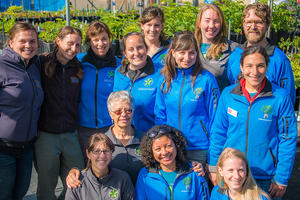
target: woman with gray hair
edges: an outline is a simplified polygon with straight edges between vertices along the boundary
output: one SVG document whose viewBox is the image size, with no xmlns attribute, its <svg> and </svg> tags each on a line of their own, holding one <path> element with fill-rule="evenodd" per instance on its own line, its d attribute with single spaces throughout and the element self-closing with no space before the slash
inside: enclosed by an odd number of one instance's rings
<svg viewBox="0 0 300 200">
<path fill-rule="evenodd" d="M 126 171 L 129 175 L 133 183 L 135 184 L 139 171 L 143 166 L 141 161 L 141 157 L 139 147 L 140 143 L 143 133 L 138 131 L 132 126 L 133 106 L 133 99 L 131 95 L 126 91 L 116 91 L 118 92 L 113 92 L 109 95 L 107 103 L 108 110 L 113 123 L 105 134 L 111 139 L 115 146 L 115 150 L 112 154 L 112 160 L 110 164 L 111 168 L 117 168 Z M 67 180 L 67 185 L 70 187 L 75 187 L 81 184 L 78 179 L 79 175 L 79 170 L 73 169 L 69 173 Z"/>
</svg>

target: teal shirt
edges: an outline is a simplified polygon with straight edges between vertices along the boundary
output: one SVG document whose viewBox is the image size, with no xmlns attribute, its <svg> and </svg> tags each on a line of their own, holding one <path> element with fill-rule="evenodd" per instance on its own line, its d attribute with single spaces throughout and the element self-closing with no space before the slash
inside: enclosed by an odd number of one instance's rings
<svg viewBox="0 0 300 200">
<path fill-rule="evenodd" d="M 172 197 L 173 195 L 173 186 L 176 178 L 178 174 L 178 172 L 176 171 L 170 172 L 166 172 L 163 170 L 159 170 L 160 175 L 162 176 L 167 183 L 168 184 L 171 195 Z"/>
<path fill-rule="evenodd" d="M 209 48 L 211 44 L 205 43 L 201 43 L 200 48 L 202 54 L 205 59 L 206 57 L 207 50 L 209 49 Z"/>
</svg>

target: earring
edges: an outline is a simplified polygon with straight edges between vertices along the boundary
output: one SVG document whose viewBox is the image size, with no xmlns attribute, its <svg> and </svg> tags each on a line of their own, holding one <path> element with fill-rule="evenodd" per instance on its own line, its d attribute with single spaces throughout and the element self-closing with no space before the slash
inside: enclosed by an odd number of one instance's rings
<svg viewBox="0 0 300 200">
<path fill-rule="evenodd" d="M 114 123 L 113 119 L 112 121 L 111 119 L 112 123 L 113 125 Z"/>
</svg>

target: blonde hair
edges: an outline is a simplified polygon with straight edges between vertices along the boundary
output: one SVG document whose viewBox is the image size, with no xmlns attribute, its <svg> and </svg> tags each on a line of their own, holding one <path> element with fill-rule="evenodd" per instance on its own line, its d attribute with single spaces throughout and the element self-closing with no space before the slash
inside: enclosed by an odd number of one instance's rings
<svg viewBox="0 0 300 200">
<path fill-rule="evenodd" d="M 246 167 L 246 179 L 242 187 L 241 196 L 240 200 L 256 200 L 261 199 L 262 194 L 265 197 L 270 200 L 269 196 L 261 189 L 258 187 L 251 173 L 248 161 L 244 154 L 240 151 L 236 149 L 232 148 L 226 148 L 221 154 L 218 160 L 217 167 L 217 183 L 221 189 L 225 190 L 229 190 L 228 186 L 220 174 L 219 169 L 222 168 L 224 163 L 227 159 L 236 158 L 240 159 L 245 163 Z M 220 183 L 223 182 L 223 184 Z"/>
<path fill-rule="evenodd" d="M 202 7 L 201 8 L 197 16 L 197 18 L 195 26 L 195 37 L 199 46 L 201 45 L 202 41 L 202 34 L 200 26 L 202 17 L 204 12 L 207 10 L 211 9 L 215 11 L 218 14 L 219 20 L 221 24 L 219 33 L 215 36 L 211 45 L 206 54 L 206 58 L 209 59 L 215 59 L 221 54 L 222 50 L 226 47 L 226 43 L 225 39 L 227 35 L 227 32 L 225 20 L 224 16 L 221 10 L 217 5 L 211 4 L 207 4 Z"/>
</svg>

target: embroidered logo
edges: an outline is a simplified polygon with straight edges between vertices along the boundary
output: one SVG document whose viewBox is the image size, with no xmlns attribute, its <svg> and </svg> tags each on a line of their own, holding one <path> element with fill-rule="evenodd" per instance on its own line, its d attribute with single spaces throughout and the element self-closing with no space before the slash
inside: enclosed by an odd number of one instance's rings
<svg viewBox="0 0 300 200">
<path fill-rule="evenodd" d="M 161 54 L 159 57 L 159 59 L 161 63 L 161 64 L 165 64 L 165 58 L 166 54 Z"/>
<path fill-rule="evenodd" d="M 34 80 L 34 82 L 37 88 L 42 89 L 41 85 L 39 81 L 40 80 Z"/>
<path fill-rule="evenodd" d="M 114 70 L 112 70 L 108 72 L 109 79 L 110 78 L 114 78 Z"/>
<path fill-rule="evenodd" d="M 193 91 L 195 95 L 195 99 L 199 99 L 200 95 L 203 93 L 203 89 L 201 88 L 197 88 Z"/>
<path fill-rule="evenodd" d="M 272 114 L 273 110 L 271 106 L 272 105 L 266 105 L 264 106 L 263 106 L 261 110 L 264 114 L 264 119 L 268 119 L 269 115 Z"/>
<path fill-rule="evenodd" d="M 186 185 L 186 190 L 189 190 L 190 189 L 190 185 L 192 181 L 191 178 L 192 177 L 187 177 L 183 179 L 183 184 Z"/>
<path fill-rule="evenodd" d="M 73 76 L 71 76 L 70 79 L 72 84 L 78 84 L 79 83 L 79 79 L 77 77 Z"/>
<path fill-rule="evenodd" d="M 114 189 L 112 189 L 110 193 L 109 192 L 110 198 L 111 200 L 116 199 L 118 196 L 118 192 Z"/>
<path fill-rule="evenodd" d="M 137 147 L 135 150 L 136 155 L 140 155 L 139 156 L 141 155 L 140 148 L 141 147 Z"/>
<path fill-rule="evenodd" d="M 148 86 L 147 87 L 152 85 L 153 83 L 153 79 L 152 78 L 148 78 L 148 79 L 144 81 L 144 86 Z"/>
</svg>

